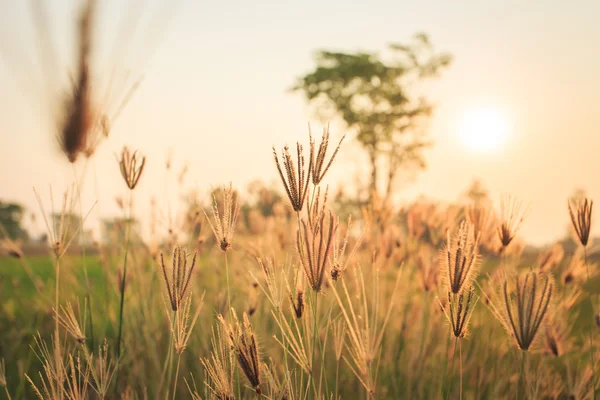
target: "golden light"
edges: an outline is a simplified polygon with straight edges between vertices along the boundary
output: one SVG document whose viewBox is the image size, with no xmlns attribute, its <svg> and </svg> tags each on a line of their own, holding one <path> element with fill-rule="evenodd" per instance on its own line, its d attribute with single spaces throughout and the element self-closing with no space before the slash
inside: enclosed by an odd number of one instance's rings
<svg viewBox="0 0 600 400">
<path fill-rule="evenodd" d="M 460 122 L 459 129 L 459 136 L 464 145 L 471 151 L 481 153 L 486 153 L 498 150 L 505 142 L 511 133 L 512 127 L 507 115 L 495 108 L 488 107 L 473 109 L 466 113 Z"/>
</svg>

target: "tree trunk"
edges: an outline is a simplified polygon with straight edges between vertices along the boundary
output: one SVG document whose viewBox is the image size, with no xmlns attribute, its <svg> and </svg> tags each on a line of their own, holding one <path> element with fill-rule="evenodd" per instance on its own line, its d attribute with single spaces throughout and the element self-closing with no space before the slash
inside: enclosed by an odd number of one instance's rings
<svg viewBox="0 0 600 400">
<path fill-rule="evenodd" d="M 378 170 L 377 163 L 377 151 L 376 146 L 369 147 L 369 157 L 371 165 L 371 175 L 369 187 L 369 201 L 372 202 L 377 195 Z"/>
</svg>

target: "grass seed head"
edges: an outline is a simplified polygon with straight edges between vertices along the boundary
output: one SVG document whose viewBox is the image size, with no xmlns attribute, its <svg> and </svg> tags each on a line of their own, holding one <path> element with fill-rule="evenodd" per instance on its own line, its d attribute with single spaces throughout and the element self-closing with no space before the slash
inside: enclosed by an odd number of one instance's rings
<svg viewBox="0 0 600 400">
<path fill-rule="evenodd" d="M 589 239 L 591 228 L 591 223 L 593 204 L 593 200 L 586 198 L 578 201 L 572 200 L 568 202 L 568 206 L 571 222 L 579 241 L 583 247 L 587 246 Z"/>
<path fill-rule="evenodd" d="M 282 152 L 282 163 L 285 170 L 285 175 L 281 166 L 275 147 L 273 147 L 273 153 L 275 162 L 282 182 L 294 211 L 299 212 L 302 210 L 308 189 L 312 167 L 312 161 L 311 159 L 307 170 L 305 167 L 305 161 L 303 153 L 303 148 L 301 144 L 297 142 L 297 168 L 295 165 L 287 145 L 284 148 Z"/>
<path fill-rule="evenodd" d="M 296 248 L 300 262 L 302 266 L 309 284 L 313 290 L 317 292 L 321 290 L 324 280 L 327 263 L 332 247 L 332 245 L 337 227 L 337 222 L 333 213 L 330 211 L 327 219 L 325 213 L 322 213 L 318 221 L 313 221 L 313 229 L 308 225 L 305 220 L 302 220 L 297 232 L 296 243 Z"/>
<path fill-rule="evenodd" d="M 160 254 L 160 265 L 167 290 L 168 297 L 172 311 L 177 311 L 184 302 L 187 294 L 193 272 L 196 264 L 197 256 L 197 252 L 194 253 L 191 263 L 188 263 L 188 258 L 187 249 L 183 247 L 178 246 L 174 248 L 172 258 L 171 277 L 169 280 L 168 268 L 165 263 L 163 253 Z"/>
<path fill-rule="evenodd" d="M 127 147 L 124 147 L 122 151 L 119 163 L 121 174 L 126 184 L 131 191 L 136 187 L 144 169 L 146 157 L 141 155 L 138 151 L 131 152 Z"/>
<path fill-rule="evenodd" d="M 324 127 L 321 142 L 317 150 L 315 150 L 315 143 L 309 126 L 310 154 L 310 162 L 311 170 L 310 174 L 312 178 L 312 181 L 315 186 L 319 185 L 333 162 L 345 137 L 345 134 L 341 139 L 328 162 L 326 164 L 327 148 L 328 150 L 330 132 L 329 131 L 329 126 Z"/>
<path fill-rule="evenodd" d="M 474 226 L 464 220 L 460 225 L 458 230 L 452 237 L 448 230 L 446 249 L 442 252 L 441 263 L 446 282 L 448 286 L 448 291 L 458 295 L 463 289 L 467 285 L 473 280 L 479 265 L 479 253 L 478 255 L 479 235 L 475 235 Z"/>
<path fill-rule="evenodd" d="M 501 223 L 497 230 L 500 241 L 504 250 L 513 241 L 522 223 L 529 213 L 529 208 L 523 206 L 523 204 L 515 198 L 509 195 L 504 195 L 501 200 Z"/>
<path fill-rule="evenodd" d="M 231 248 L 232 240 L 240 210 L 237 196 L 232 187 L 231 182 L 228 187 L 224 186 L 222 190 L 223 201 L 222 202 L 222 216 L 219 210 L 219 206 L 214 191 L 212 195 L 213 199 L 212 210 L 214 222 L 210 220 L 210 219 L 204 210 L 203 211 L 205 216 L 209 223 L 221 250 L 226 251 Z"/>
<path fill-rule="evenodd" d="M 533 343 L 540 328 L 549 309 L 554 288 L 554 284 L 551 278 L 546 275 L 529 272 L 523 277 L 516 277 L 514 286 L 509 284 L 509 281 L 505 281 L 503 288 L 504 296 L 504 304 L 506 312 L 505 325 L 514 338 L 518 346 L 522 350 L 527 351 Z"/>
</svg>

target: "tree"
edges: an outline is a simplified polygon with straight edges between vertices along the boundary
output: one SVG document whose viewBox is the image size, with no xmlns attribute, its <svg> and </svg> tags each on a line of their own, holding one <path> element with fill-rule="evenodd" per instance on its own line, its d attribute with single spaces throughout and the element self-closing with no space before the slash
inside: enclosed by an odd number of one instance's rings
<svg viewBox="0 0 600 400">
<path fill-rule="evenodd" d="M 11 240 L 22 239 L 28 239 L 28 234 L 21 225 L 24 213 L 24 207 L 17 203 L 7 203 L 0 200 L 0 236 L 6 234 Z"/>
<path fill-rule="evenodd" d="M 385 200 L 391 195 L 398 172 L 402 168 L 426 168 L 422 151 L 430 145 L 424 123 L 432 113 L 433 107 L 426 99 L 409 93 L 415 84 L 436 76 L 440 70 L 450 64 L 451 56 L 446 53 L 435 53 L 427 36 L 421 33 L 416 35 L 411 44 L 392 44 L 388 46 L 393 59 L 387 63 L 378 54 L 361 52 L 349 53 L 319 50 L 315 56 L 316 67 L 313 71 L 299 78 L 292 90 L 303 92 L 309 104 L 319 105 L 323 109 L 330 110 L 333 115 L 341 117 L 350 129 L 356 132 L 356 139 L 367 153 L 371 169 L 369 187 L 370 197 L 378 193 L 378 186 L 382 184 L 385 188 Z M 387 169 L 385 180 L 381 182 L 380 164 L 383 160 Z"/>
</svg>

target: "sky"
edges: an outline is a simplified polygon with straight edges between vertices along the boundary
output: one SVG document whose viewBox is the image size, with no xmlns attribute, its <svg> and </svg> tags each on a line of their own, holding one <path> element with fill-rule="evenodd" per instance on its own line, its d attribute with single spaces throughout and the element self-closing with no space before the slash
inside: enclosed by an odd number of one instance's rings
<svg viewBox="0 0 600 400">
<path fill-rule="evenodd" d="M 178 191 L 175 177 L 165 174 L 164 159 L 171 152 L 175 171 L 188 164 L 187 184 L 207 199 L 210 186 L 230 182 L 241 189 L 256 178 L 273 183 L 277 178 L 270 147 L 307 139 L 307 122 L 319 131 L 320 125 L 300 94 L 288 92 L 296 77 L 312 70 L 315 49 L 381 52 L 391 42 L 407 42 L 415 32 L 426 32 L 437 50 L 450 52 L 455 60 L 442 76 L 426 86 L 426 95 L 437 106 L 430 124 L 430 136 L 436 145 L 426 153 L 428 169 L 400 188 L 399 199 L 406 202 L 420 195 L 444 202 L 455 201 L 474 179 L 480 179 L 498 204 L 502 193 L 511 193 L 531 205 L 531 212 L 520 232 L 529 243 L 542 245 L 565 236 L 568 228 L 567 197 L 580 187 L 592 198 L 600 199 L 600 112 L 596 109 L 600 103 L 600 24 L 600 2 L 595 0 L 563 1 L 371 1 L 253 1 L 205 2 L 180 0 L 177 7 L 161 8 L 160 0 L 149 1 L 137 34 L 118 56 L 110 58 L 115 43 L 123 42 L 119 24 L 131 1 L 104 1 L 101 26 L 98 74 L 111 70 L 111 65 L 144 79 L 86 171 L 88 178 L 83 189 L 84 209 L 94 206 L 94 217 L 116 214 L 115 197 L 127 193 L 114 156 L 125 145 L 141 150 L 149 160 L 136 195 L 136 212 L 144 216 L 149 210 L 149 197 L 155 196 L 161 208 L 175 208 Z M 0 198 L 23 203 L 31 212 L 38 209 L 32 189 L 35 185 L 46 202 L 51 184 L 56 198 L 73 179 L 73 168 L 58 150 L 52 129 L 51 108 L 35 46 L 33 23 L 25 1 L 0 0 Z M 465 116 L 482 107 L 501 114 L 510 127 L 507 137 L 491 151 L 473 151 L 463 141 Z M 49 39 L 56 47 L 61 71 L 69 70 L 69 40 L 75 0 L 47 1 L 51 25 Z M 367 167 L 360 159 L 361 150 L 348 139 L 327 179 L 332 185 L 350 182 L 358 171 Z M 333 122 L 331 129 L 334 139 L 344 134 L 344 126 Z M 600 222 L 593 230 L 600 235 Z"/>
</svg>

